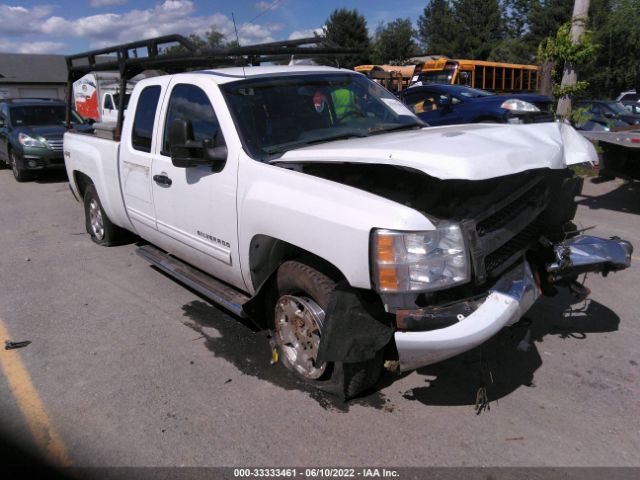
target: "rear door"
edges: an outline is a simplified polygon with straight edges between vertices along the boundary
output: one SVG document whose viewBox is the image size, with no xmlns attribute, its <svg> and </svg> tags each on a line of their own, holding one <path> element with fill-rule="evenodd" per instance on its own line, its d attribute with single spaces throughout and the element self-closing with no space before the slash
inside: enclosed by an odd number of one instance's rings
<svg viewBox="0 0 640 480">
<path fill-rule="evenodd" d="M 235 286 L 245 289 L 238 264 L 236 203 L 238 148 L 228 145 L 228 154 L 226 162 L 218 164 L 217 169 L 210 166 L 177 167 L 172 164 L 168 136 L 171 122 L 177 119 L 187 120 L 193 132 L 193 140 L 198 141 L 209 139 L 219 145 L 225 145 L 225 137 L 231 136 L 236 131 L 228 126 L 225 132 L 219 119 L 220 113 L 213 105 L 226 105 L 217 85 L 208 76 L 195 74 L 187 77 L 183 76 L 172 82 L 165 98 L 158 136 L 157 153 L 154 157 L 152 169 L 152 187 L 158 230 L 163 236 L 162 247 L 174 255 Z M 226 108 L 222 107 L 227 119 L 227 125 L 232 124 Z"/>
<path fill-rule="evenodd" d="M 157 239 L 157 229 L 151 187 L 152 179 L 151 170 L 155 145 L 157 135 L 154 135 L 159 121 L 161 100 L 169 82 L 169 77 L 158 77 L 136 93 L 137 97 L 132 100 L 136 110 L 130 113 L 133 117 L 132 125 L 128 125 L 123 133 L 120 149 L 119 174 L 127 213 L 137 232 L 145 239 L 152 241 Z"/>
</svg>

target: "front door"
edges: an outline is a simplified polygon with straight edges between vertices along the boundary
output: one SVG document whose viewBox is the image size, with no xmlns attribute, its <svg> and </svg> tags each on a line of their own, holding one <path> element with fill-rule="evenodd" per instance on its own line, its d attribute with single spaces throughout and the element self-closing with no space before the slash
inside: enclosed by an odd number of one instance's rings
<svg viewBox="0 0 640 480">
<path fill-rule="evenodd" d="M 238 263 L 236 208 L 237 166 L 238 151 L 230 148 L 226 162 L 211 166 L 176 167 L 172 163 L 168 136 L 170 126 L 175 119 L 189 121 L 192 140 L 198 143 L 208 139 L 219 146 L 224 144 L 224 136 L 213 104 L 223 105 L 224 101 L 216 84 L 204 75 L 193 75 L 187 83 L 172 82 L 165 100 L 162 114 L 164 121 L 162 131 L 158 131 L 158 150 L 154 158 L 152 169 L 152 187 L 158 231 L 165 236 L 161 246 L 166 250 L 222 280 L 239 287 L 244 287 Z M 214 95 L 219 95 L 217 102 L 211 100 Z"/>
<path fill-rule="evenodd" d="M 405 95 L 404 101 L 417 116 L 424 121 L 433 126 L 463 123 L 463 118 L 458 109 L 461 101 L 454 97 L 448 97 L 447 95 L 437 91 L 422 88 L 418 90 Z"/>
<path fill-rule="evenodd" d="M 108 122 L 117 121 L 117 113 L 115 101 L 111 93 L 106 93 L 104 96 L 101 122 Z"/>
</svg>

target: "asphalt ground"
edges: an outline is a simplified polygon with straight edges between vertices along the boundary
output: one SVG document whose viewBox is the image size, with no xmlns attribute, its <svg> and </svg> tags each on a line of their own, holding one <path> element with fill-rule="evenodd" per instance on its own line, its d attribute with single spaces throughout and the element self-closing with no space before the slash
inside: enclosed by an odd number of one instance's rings
<svg viewBox="0 0 640 480">
<path fill-rule="evenodd" d="M 0 340 L 31 341 L 21 350 L 0 350 L 0 429 L 6 439 L 30 453 L 64 465 L 87 466 L 522 466 L 640 466 L 640 312 L 640 257 L 636 252 L 631 269 L 603 278 L 591 274 L 585 283 L 593 292 L 589 301 L 576 303 L 568 294 L 540 300 L 519 325 L 504 330 L 481 349 L 403 376 L 385 374 L 376 393 L 347 404 L 303 387 L 280 365 L 270 365 L 270 352 L 264 332 L 256 332 L 135 256 L 136 244 L 105 248 L 93 244 L 85 232 L 82 206 L 73 199 L 63 175 L 46 175 L 31 183 L 17 184 L 8 169 L 0 172 L 0 336 Z M 640 246 L 640 187 L 617 180 L 600 184 L 586 183 L 576 222 L 602 236 L 618 235 Z M 476 414 L 476 395 L 481 385 L 486 385 L 490 408 Z"/>
</svg>

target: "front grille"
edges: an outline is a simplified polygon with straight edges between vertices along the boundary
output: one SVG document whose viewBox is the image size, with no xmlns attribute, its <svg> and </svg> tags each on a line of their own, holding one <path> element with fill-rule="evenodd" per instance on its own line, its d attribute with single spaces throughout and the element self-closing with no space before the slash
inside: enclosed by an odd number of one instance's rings
<svg viewBox="0 0 640 480">
<path fill-rule="evenodd" d="M 485 219 L 477 223 L 476 230 L 481 237 L 496 230 L 503 228 L 522 212 L 530 204 L 541 197 L 544 189 L 541 185 L 536 188 L 532 188 L 516 199 Z"/>
<path fill-rule="evenodd" d="M 47 139 L 47 143 L 53 151 L 62 151 L 63 149 L 63 139 L 61 138 L 57 138 L 53 139 Z"/>
<path fill-rule="evenodd" d="M 536 241 L 540 234 L 540 230 L 538 225 L 535 221 L 523 230 L 512 238 L 502 246 L 485 257 L 484 264 L 489 277 L 494 277 L 499 275 L 515 262 L 531 245 L 532 243 Z"/>
<path fill-rule="evenodd" d="M 542 180 L 543 176 L 538 176 L 498 204 L 493 211 L 486 216 L 475 220 L 470 234 L 472 255 L 477 282 L 482 283 L 488 278 L 495 278 L 520 258 L 539 236 L 541 231 L 537 219 L 546 208 L 549 201 L 549 188 Z"/>
</svg>

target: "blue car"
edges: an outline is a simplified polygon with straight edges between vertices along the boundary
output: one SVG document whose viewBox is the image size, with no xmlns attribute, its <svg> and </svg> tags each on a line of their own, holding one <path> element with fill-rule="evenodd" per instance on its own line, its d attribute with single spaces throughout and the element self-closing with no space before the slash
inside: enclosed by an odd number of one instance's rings
<svg viewBox="0 0 640 480">
<path fill-rule="evenodd" d="M 456 85 L 424 84 L 417 84 L 399 92 L 398 97 L 420 118 L 432 126 L 468 123 L 534 123 L 554 121 L 554 116 L 551 109 L 553 101 L 548 97 L 535 94 L 508 94 L 498 95 L 482 90 Z"/>
</svg>

